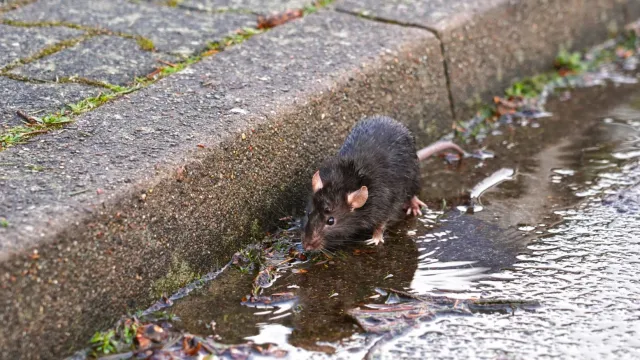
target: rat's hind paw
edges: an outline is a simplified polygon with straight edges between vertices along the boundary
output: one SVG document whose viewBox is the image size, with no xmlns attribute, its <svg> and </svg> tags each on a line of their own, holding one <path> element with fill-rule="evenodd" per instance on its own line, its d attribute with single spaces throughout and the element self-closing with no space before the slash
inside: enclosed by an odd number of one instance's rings
<svg viewBox="0 0 640 360">
<path fill-rule="evenodd" d="M 421 207 L 428 207 L 425 203 L 420 200 L 419 200 L 417 196 L 414 196 L 409 202 L 408 208 L 406 214 L 415 216 L 422 215 Z"/>
</svg>

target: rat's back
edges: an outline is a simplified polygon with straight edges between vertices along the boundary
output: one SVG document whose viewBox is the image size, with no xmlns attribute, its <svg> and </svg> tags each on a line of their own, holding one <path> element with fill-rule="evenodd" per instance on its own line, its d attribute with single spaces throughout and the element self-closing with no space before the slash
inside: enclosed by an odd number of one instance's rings
<svg viewBox="0 0 640 360">
<path fill-rule="evenodd" d="M 394 158 L 399 156 L 403 159 L 415 157 L 415 145 L 413 137 L 408 129 L 402 124 L 391 118 L 383 116 L 374 116 L 358 121 L 346 139 L 340 150 L 338 155 L 342 157 L 357 157 L 361 156 L 372 157 L 376 157 L 380 156 Z"/>
<path fill-rule="evenodd" d="M 381 115 L 360 120 L 354 127 L 337 155 L 352 165 L 357 178 L 347 176 L 343 179 L 355 181 L 349 186 L 349 192 L 365 184 L 369 189 L 369 207 L 365 206 L 364 210 L 380 217 L 388 217 L 392 214 L 399 214 L 403 204 L 419 191 L 419 171 L 414 139 L 411 133 L 404 125 L 393 119 Z"/>
</svg>

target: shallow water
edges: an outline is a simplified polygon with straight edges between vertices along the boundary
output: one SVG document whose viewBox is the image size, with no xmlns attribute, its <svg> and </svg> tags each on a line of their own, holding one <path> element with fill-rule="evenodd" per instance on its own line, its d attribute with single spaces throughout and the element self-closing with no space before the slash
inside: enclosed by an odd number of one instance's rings
<svg viewBox="0 0 640 360">
<path fill-rule="evenodd" d="M 423 198 L 433 210 L 390 231 L 384 246 L 373 249 L 362 246 L 344 249 L 336 256 L 318 263 L 311 261 L 281 268 L 278 279 L 263 292 L 267 295 L 291 291 L 297 298 L 269 309 L 243 306 L 240 299 L 251 292 L 254 275 L 231 268 L 204 288 L 175 303 L 168 311 L 180 317 L 179 329 L 202 335 L 211 334 L 210 322 L 215 321 L 215 332 L 223 343 L 273 343 L 289 352 L 289 358 L 452 358 L 512 359 L 541 358 L 640 358 L 640 177 L 640 87 L 628 85 L 576 91 L 569 102 L 552 101 L 547 108 L 555 115 L 537 121 L 534 126 L 501 129 L 501 133 L 488 137 L 482 144 L 497 157 L 485 160 L 469 159 L 457 165 L 447 165 L 437 157 L 423 164 Z M 365 333 L 347 314 L 348 310 L 389 299 L 375 288 L 391 288 L 427 295 L 445 295 L 450 298 L 516 299 L 540 302 L 535 310 L 483 311 L 464 316 L 444 312 L 386 335 Z M 475 203 L 476 213 L 461 212 L 469 205 L 469 191 L 500 169 L 513 169 L 515 176 L 485 190 Z"/>
</svg>

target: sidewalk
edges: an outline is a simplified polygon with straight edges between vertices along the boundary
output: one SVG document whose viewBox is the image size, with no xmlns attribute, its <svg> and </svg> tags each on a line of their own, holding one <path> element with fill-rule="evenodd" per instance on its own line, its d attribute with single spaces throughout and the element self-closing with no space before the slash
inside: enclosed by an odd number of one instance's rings
<svg viewBox="0 0 640 360">
<path fill-rule="evenodd" d="M 236 249 L 255 240 L 279 218 L 297 212 L 316 163 L 337 149 L 354 122 L 363 116 L 382 112 L 408 123 L 422 146 L 448 132 L 454 119 L 465 119 L 474 112 L 473 104 L 509 84 L 515 78 L 547 69 L 562 44 L 578 49 L 606 40 L 609 32 L 640 16 L 640 5 L 616 0 L 550 1 L 403 1 L 344 0 L 313 5 L 304 1 L 198 0 L 97 1 L 63 0 L 0 2 L 0 132 L 5 150 L 0 151 L 0 221 L 0 285 L 0 359 L 59 358 L 85 342 L 95 330 L 111 324 L 117 315 L 142 308 L 183 282 L 223 264 Z M 304 8 L 303 17 L 258 34 L 256 14 L 283 11 Z M 23 143 L 16 134 L 34 131 Z"/>
</svg>

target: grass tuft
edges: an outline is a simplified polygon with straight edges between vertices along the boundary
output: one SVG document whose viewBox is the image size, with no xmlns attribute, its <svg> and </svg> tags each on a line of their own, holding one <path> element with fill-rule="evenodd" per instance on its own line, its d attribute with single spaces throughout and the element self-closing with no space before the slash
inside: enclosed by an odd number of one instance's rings
<svg viewBox="0 0 640 360">
<path fill-rule="evenodd" d="M 137 44 L 139 45 L 142 50 L 148 51 L 152 51 L 155 49 L 155 45 L 152 40 L 142 37 L 137 37 L 136 40 Z"/>
</svg>

